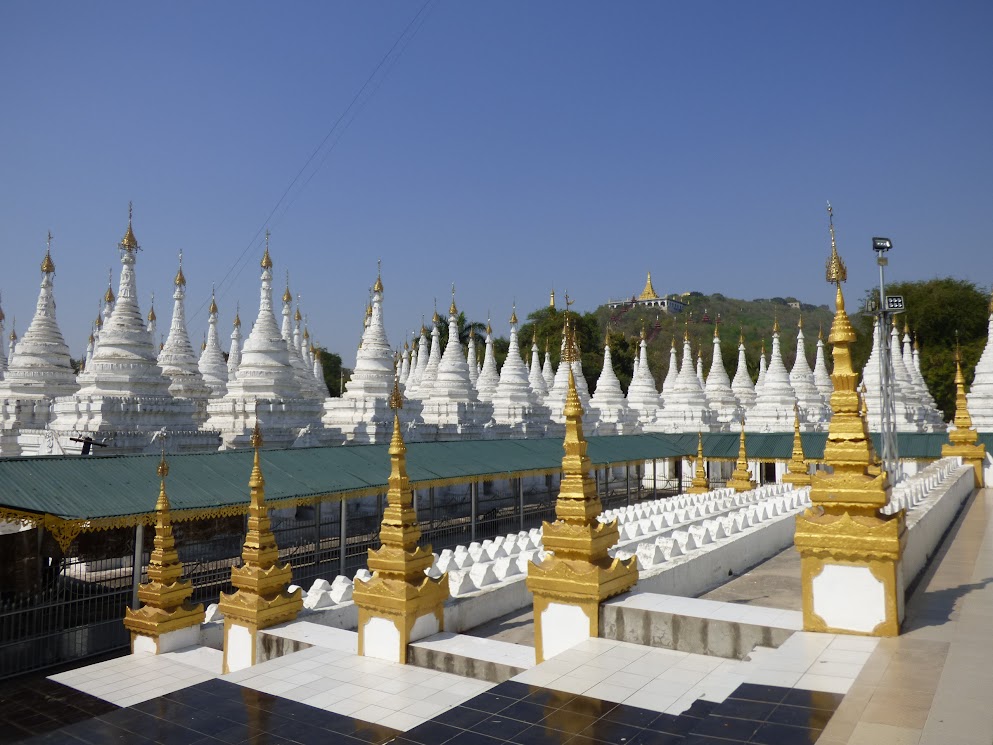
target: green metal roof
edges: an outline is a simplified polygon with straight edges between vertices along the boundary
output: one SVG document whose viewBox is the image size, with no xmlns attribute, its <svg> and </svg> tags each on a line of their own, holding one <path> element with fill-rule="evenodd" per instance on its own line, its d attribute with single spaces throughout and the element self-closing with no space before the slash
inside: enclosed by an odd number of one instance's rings
<svg viewBox="0 0 993 745">
<path fill-rule="evenodd" d="M 0 509 L 48 515 L 66 519 L 98 519 L 145 515 L 152 512 L 158 491 L 157 455 L 61 456 L 0 459 Z M 271 502 L 327 496 L 338 498 L 384 491 L 390 466 L 386 444 L 262 451 L 262 466 L 266 481 L 266 498 Z M 408 444 L 408 472 L 414 486 L 506 478 L 524 474 L 557 472 L 562 464 L 562 440 L 554 439 L 462 441 Z M 174 511 L 237 508 L 247 504 L 252 452 L 246 450 L 170 456 L 167 488 Z M 593 465 L 620 464 L 697 454 L 697 434 L 652 434 L 588 437 L 588 452 Z M 746 433 L 747 455 L 754 460 L 788 460 L 792 451 L 792 433 Z M 941 446 L 948 441 L 945 434 L 899 434 L 898 447 L 901 457 L 924 459 L 940 458 Z M 704 456 L 711 459 L 736 459 L 739 445 L 739 433 L 704 433 Z M 823 456 L 826 433 L 803 433 L 802 440 L 806 458 L 819 461 Z M 988 450 L 993 451 L 993 432 L 980 435 Z M 879 452 L 878 434 L 872 436 Z"/>
</svg>

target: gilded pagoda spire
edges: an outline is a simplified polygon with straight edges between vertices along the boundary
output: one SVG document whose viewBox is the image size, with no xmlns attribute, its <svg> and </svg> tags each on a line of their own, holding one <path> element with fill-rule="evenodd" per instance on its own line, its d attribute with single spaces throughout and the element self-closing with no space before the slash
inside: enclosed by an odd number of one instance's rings
<svg viewBox="0 0 993 745">
<path fill-rule="evenodd" d="M 255 635 L 258 630 L 294 619 L 302 606 L 301 592 L 299 588 L 290 593 L 288 589 L 292 576 L 290 563 L 278 565 L 278 549 L 265 500 L 265 479 L 261 468 L 260 451 L 264 443 L 257 415 L 250 441 L 253 451 L 253 464 L 249 481 L 250 497 L 248 515 L 248 528 L 242 551 L 242 565 L 231 569 L 232 584 L 237 590 L 232 594 L 221 593 L 219 609 L 225 618 L 224 660 L 223 671 L 227 673 L 255 663 Z M 245 629 L 252 638 L 247 657 L 238 654 L 244 652 L 242 646 L 233 651 L 229 640 L 234 627 Z"/>
<path fill-rule="evenodd" d="M 956 386 L 956 408 L 953 421 L 954 429 L 949 429 L 949 443 L 942 446 L 942 457 L 960 457 L 965 465 L 973 465 L 976 487 L 981 489 L 984 485 L 985 445 L 978 442 L 978 434 L 972 427 L 972 420 L 968 410 L 968 403 L 964 377 L 961 366 L 961 353 L 958 344 L 956 344 L 955 360 L 956 364 L 955 382 Z"/>
<path fill-rule="evenodd" d="M 384 293 L 384 288 L 381 277 L 381 259 L 377 261 L 377 279 L 373 287 L 373 293 Z"/>
<path fill-rule="evenodd" d="M 857 339 L 845 308 L 842 286 L 848 274 L 837 250 L 832 209 L 828 203 L 831 253 L 826 265 L 826 280 L 836 286 L 836 311 L 828 339 L 832 347 L 833 363 L 831 405 L 832 412 L 823 459 L 829 470 L 819 470 L 811 476 L 811 507 L 796 518 L 795 546 L 801 555 L 804 630 L 891 636 L 897 634 L 902 617 L 902 587 L 900 568 L 905 528 L 903 510 L 888 516 L 879 511 L 888 504 L 891 487 L 886 471 L 877 467 L 865 420 L 860 414 L 859 377 L 852 367 L 851 345 Z M 866 600 L 854 614 L 845 603 L 852 586 L 859 586 Z"/>
<path fill-rule="evenodd" d="M 697 454 L 695 460 L 694 475 L 691 486 L 686 493 L 704 493 L 710 491 L 710 488 L 704 464 L 704 460 L 702 436 L 702 432 L 698 432 L 698 445 Z"/>
<path fill-rule="evenodd" d="M 444 629 L 443 605 L 449 594 L 447 574 L 433 579 L 425 574 L 434 561 L 431 545 L 417 545 L 421 535 L 406 465 L 406 451 L 399 414 L 404 404 L 397 377 L 394 382 L 389 402 L 394 415 L 393 432 L 388 450 L 391 468 L 387 484 L 387 502 L 380 528 L 380 548 L 368 550 L 368 566 L 373 576 L 365 581 L 356 578 L 353 598 L 359 614 L 359 655 L 373 656 L 401 663 L 406 663 L 407 647 L 418 619 L 430 617 L 428 635 Z M 384 632 L 380 621 L 385 621 L 393 632 Z"/>
<path fill-rule="evenodd" d="M 273 266 L 269 251 L 269 246 L 270 232 L 267 228 L 265 235 L 265 247 L 264 254 L 260 262 L 261 268 L 271 270 Z"/>
<path fill-rule="evenodd" d="M 167 652 L 174 648 L 196 642 L 197 628 L 204 619 L 203 604 L 191 605 L 190 600 L 193 590 L 191 582 L 182 580 L 183 566 L 176 549 L 171 523 L 170 503 L 166 492 L 166 478 L 170 470 L 164 452 L 156 470 L 161 482 L 155 508 L 155 534 L 147 571 L 149 581 L 139 586 L 138 597 L 143 606 L 136 610 L 127 609 L 124 623 L 131 633 L 133 651 Z M 165 635 L 186 629 L 192 630 L 178 644 L 165 641 Z"/>
<path fill-rule="evenodd" d="M 128 224 L 125 235 L 119 244 L 119 248 L 133 253 L 141 249 L 137 241 L 132 226 L 133 206 L 130 201 L 128 211 L 129 211 Z"/>
<path fill-rule="evenodd" d="M 562 636 L 572 639 L 574 634 L 598 635 L 600 601 L 631 589 L 638 577 L 635 559 L 623 560 L 609 557 L 608 551 L 618 540 L 617 520 L 603 524 L 597 519 L 603 508 L 590 473 L 591 467 L 582 425 L 582 407 L 577 391 L 575 377 L 569 365 L 567 392 L 563 412 L 566 419 L 560 491 L 556 500 L 556 522 L 543 524 L 543 540 L 545 549 L 553 554 L 539 564 L 529 564 L 527 586 L 534 596 L 536 661 L 540 662 L 563 651 Z M 550 605 L 571 605 L 579 608 L 584 618 L 571 621 L 577 627 L 564 634 L 559 621 L 546 620 Z"/>
<path fill-rule="evenodd" d="M 652 284 L 651 274 L 649 271 L 647 274 L 646 284 L 642 292 L 639 297 L 639 301 L 657 300 L 660 299 Z"/>
<path fill-rule="evenodd" d="M 178 255 L 179 259 L 178 271 L 174 279 L 174 284 L 178 287 L 185 287 L 187 283 L 183 270 L 183 252 L 181 248 Z"/>
<path fill-rule="evenodd" d="M 745 421 L 742 417 L 738 458 L 736 464 L 735 469 L 726 485 L 738 492 L 742 492 L 754 490 L 756 486 L 755 482 L 751 477 L 748 467 L 746 444 Z"/>
<path fill-rule="evenodd" d="M 50 253 L 51 242 L 53 237 L 51 232 L 49 230 L 47 237 L 46 253 L 41 265 L 41 271 L 46 274 L 53 274 L 55 271 L 55 266 Z"/>
<path fill-rule="evenodd" d="M 801 438 L 799 414 L 799 405 L 794 406 L 794 436 L 793 440 L 791 458 L 787 465 L 787 473 L 782 476 L 782 482 L 791 484 L 797 487 L 807 486 L 811 484 L 811 478 L 809 474 Z"/>
</svg>

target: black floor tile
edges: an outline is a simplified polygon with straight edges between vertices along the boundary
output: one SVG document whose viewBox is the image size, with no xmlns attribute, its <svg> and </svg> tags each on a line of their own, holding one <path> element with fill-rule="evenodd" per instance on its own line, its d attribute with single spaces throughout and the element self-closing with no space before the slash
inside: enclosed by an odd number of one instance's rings
<svg viewBox="0 0 993 745">
<path fill-rule="evenodd" d="M 630 725 L 641 728 L 645 728 L 650 727 L 652 723 L 660 717 L 659 712 L 623 704 L 619 704 L 602 717 L 605 720 L 617 722 Z"/>
<path fill-rule="evenodd" d="M 506 741 L 482 733 L 470 731 L 464 731 L 448 742 L 448 745 L 505 745 Z"/>
<path fill-rule="evenodd" d="M 598 742 L 607 743 L 611 745 L 626 745 L 642 732 L 642 728 L 619 722 L 608 720 L 602 717 L 578 734 Z"/>
<path fill-rule="evenodd" d="M 533 722 L 528 722 L 506 717 L 502 713 L 490 716 L 471 728 L 471 731 L 479 732 L 507 740 L 520 733 L 532 726 Z"/>
<path fill-rule="evenodd" d="M 712 714 L 718 716 L 752 720 L 761 722 L 766 720 L 776 707 L 774 703 L 736 699 L 728 699 L 713 710 Z"/>
<path fill-rule="evenodd" d="M 693 734 L 686 737 L 679 745 L 746 745 L 740 741 L 736 741 L 713 737 Z"/>
<path fill-rule="evenodd" d="M 556 711 L 558 709 L 549 709 L 542 705 L 531 703 L 526 700 L 520 700 L 511 704 L 499 712 L 502 717 L 518 720 L 530 724 L 537 724 Z"/>
<path fill-rule="evenodd" d="M 529 728 L 512 738 L 509 742 L 513 745 L 564 745 L 576 737 L 574 732 L 568 732 L 552 729 L 540 724 Z"/>
<path fill-rule="evenodd" d="M 814 745 L 821 734 L 821 730 L 803 728 L 771 723 L 766 723 L 760 726 L 749 742 L 764 745 Z"/>
<path fill-rule="evenodd" d="M 715 702 L 708 701 L 701 699 L 697 699 L 688 709 L 681 714 L 681 716 L 702 718 L 711 714 L 718 704 Z"/>
<path fill-rule="evenodd" d="M 440 722 L 455 727 L 462 729 L 469 729 L 481 721 L 489 716 L 486 712 L 479 711 L 461 706 L 457 706 L 435 717 L 432 721 Z"/>
<path fill-rule="evenodd" d="M 686 735 L 699 722 L 699 718 L 688 717 L 662 713 L 652 723 L 649 728 L 655 731 L 678 735 Z"/>
<path fill-rule="evenodd" d="M 574 713 L 597 718 L 604 716 L 617 707 L 616 703 L 581 695 L 577 695 L 566 703 L 559 707 L 560 711 Z"/>
<path fill-rule="evenodd" d="M 547 729 L 571 734 L 575 735 L 588 727 L 596 721 L 598 717 L 566 711 L 565 709 L 561 709 L 551 712 L 538 726 Z"/>
<path fill-rule="evenodd" d="M 818 691 L 812 691 L 800 689 L 790 689 L 780 703 L 789 705 L 833 711 L 837 709 L 845 695 Z"/>
<path fill-rule="evenodd" d="M 700 721 L 690 732 L 694 735 L 701 735 L 745 742 L 753 735 L 760 725 L 759 722 L 743 719 L 728 718 L 717 716 L 708 716 Z"/>
<path fill-rule="evenodd" d="M 510 680 L 500 683 L 492 688 L 487 692 L 519 699 L 525 697 L 537 687 Z"/>
<path fill-rule="evenodd" d="M 519 698 L 496 694 L 489 692 L 484 692 L 462 703 L 461 705 L 470 708 L 489 713 L 497 713 L 520 700 Z"/>
<path fill-rule="evenodd" d="M 527 702 L 544 706 L 548 709 L 558 709 L 569 704 L 576 698 L 576 694 L 569 693 L 557 690 L 532 686 L 532 690 L 522 699 Z"/>
<path fill-rule="evenodd" d="M 771 723 L 802 727 L 810 729 L 824 729 L 833 714 L 833 710 L 810 709 L 802 707 L 779 704 L 766 720 Z"/>
<path fill-rule="evenodd" d="M 461 733 L 462 729 L 433 720 L 430 720 L 406 732 L 403 736 L 408 739 L 421 745 L 442 745 L 446 743 L 456 735 Z"/>
<path fill-rule="evenodd" d="M 791 689 L 775 686 L 744 683 L 740 686 L 728 697 L 734 699 L 741 699 L 765 702 L 778 703 L 782 701 Z"/>
<path fill-rule="evenodd" d="M 630 745 L 681 745 L 684 740 L 684 736 L 664 732 L 660 732 L 648 730 L 643 730 L 634 740 Z"/>
</svg>

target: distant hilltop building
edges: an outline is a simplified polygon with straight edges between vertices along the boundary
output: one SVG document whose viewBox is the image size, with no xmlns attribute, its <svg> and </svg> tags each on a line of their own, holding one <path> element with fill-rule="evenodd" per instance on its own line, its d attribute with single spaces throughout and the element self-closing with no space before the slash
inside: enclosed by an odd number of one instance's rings
<svg viewBox="0 0 993 745">
<path fill-rule="evenodd" d="M 639 297 L 632 296 L 629 300 L 617 301 L 609 301 L 607 304 L 609 308 L 614 309 L 633 307 L 653 308 L 660 309 L 664 312 L 670 314 L 681 313 L 685 307 L 685 303 L 675 298 L 659 296 L 654 289 L 650 272 L 648 272 L 645 286 Z"/>
</svg>

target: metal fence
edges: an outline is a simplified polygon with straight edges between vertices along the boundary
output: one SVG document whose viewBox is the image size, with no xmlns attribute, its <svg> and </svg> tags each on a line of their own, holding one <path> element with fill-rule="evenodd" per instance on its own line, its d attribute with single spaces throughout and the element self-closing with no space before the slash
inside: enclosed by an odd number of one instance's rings
<svg viewBox="0 0 993 745">
<path fill-rule="evenodd" d="M 137 607 L 137 584 L 147 580 L 146 570 L 154 532 L 146 527 L 80 534 L 64 553 L 43 527 L 0 536 L 0 679 L 128 648 L 129 635 L 122 623 L 127 607 Z M 422 530 L 422 542 L 432 544 L 434 551 L 534 528 L 555 519 L 554 508 L 560 477 L 555 475 L 467 483 L 415 491 L 415 502 Z M 386 494 L 344 501 L 325 501 L 290 509 L 271 510 L 271 520 L 281 560 L 292 562 L 294 583 L 307 588 L 316 580 L 342 574 L 351 577 L 367 563 L 367 549 L 379 547 L 378 534 Z M 173 523 L 176 543 L 186 578 L 193 583 L 193 602 L 216 603 L 222 592 L 231 592 L 231 568 L 239 563 L 246 527 L 246 516 Z M 679 492 L 679 480 L 645 479 L 641 467 L 595 470 L 595 483 L 605 510 Z M 136 577 L 133 568 L 136 562 L 141 569 Z"/>
</svg>

